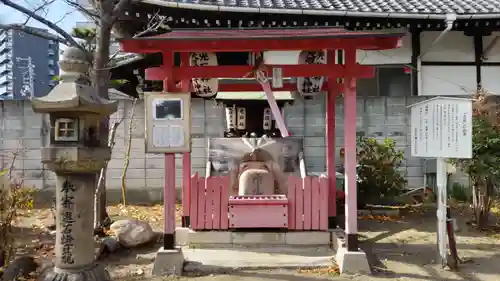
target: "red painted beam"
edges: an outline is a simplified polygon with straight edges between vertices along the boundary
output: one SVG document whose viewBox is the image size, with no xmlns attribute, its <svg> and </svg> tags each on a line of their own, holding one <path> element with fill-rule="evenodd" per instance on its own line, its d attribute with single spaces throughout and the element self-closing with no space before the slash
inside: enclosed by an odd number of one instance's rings
<svg viewBox="0 0 500 281">
<path fill-rule="evenodd" d="M 320 76 L 343 77 L 347 74 L 354 75 L 358 78 L 370 78 L 374 76 L 374 68 L 370 66 L 356 65 L 353 70 L 349 69 L 349 73 L 346 72 L 346 67 L 343 65 L 312 64 L 310 65 L 267 65 L 268 73 L 273 68 L 282 68 L 283 73 L 283 77 L 309 77 Z M 197 67 L 189 66 L 174 67 L 172 71 L 175 81 L 193 78 L 242 78 L 250 75 L 254 66 L 201 66 Z M 154 80 L 158 81 L 166 79 L 165 69 L 158 67 L 146 69 L 146 80 Z"/>
<path fill-rule="evenodd" d="M 175 52 L 242 52 L 282 50 L 308 50 L 331 49 L 347 49 L 380 50 L 398 48 L 400 45 L 400 37 L 353 37 L 347 38 L 340 36 L 339 37 L 323 38 L 318 38 L 314 39 L 308 38 L 271 38 L 252 38 L 244 39 L 238 38 L 232 39 L 210 40 L 211 41 L 192 39 L 162 40 L 161 38 L 141 39 L 129 39 L 120 41 L 121 51 L 135 53 L 153 53 L 170 51 Z"/>
<path fill-rule="evenodd" d="M 218 89 L 219 92 L 262 92 L 263 90 L 261 85 L 259 84 L 253 84 L 249 83 L 247 84 L 219 84 Z M 272 88 L 273 91 L 297 91 L 297 87 L 296 83 L 285 83 L 282 88 Z M 327 91 L 328 87 L 328 83 L 326 81 L 322 87 L 322 91 Z"/>
<path fill-rule="evenodd" d="M 262 92 L 263 90 L 261 84 L 251 83 L 244 84 L 219 84 L 218 88 L 218 92 Z M 296 83 L 284 83 L 283 88 L 272 88 L 273 91 L 297 91 L 297 87 Z M 329 82 L 325 81 L 321 90 L 322 91 L 328 91 L 328 83 Z M 181 89 L 183 83 L 178 83 L 176 89 L 177 91 L 181 91 L 186 92 Z M 336 84 L 339 94 L 341 91 L 341 84 Z M 193 92 L 192 85 L 189 85 L 188 91 Z"/>
</svg>

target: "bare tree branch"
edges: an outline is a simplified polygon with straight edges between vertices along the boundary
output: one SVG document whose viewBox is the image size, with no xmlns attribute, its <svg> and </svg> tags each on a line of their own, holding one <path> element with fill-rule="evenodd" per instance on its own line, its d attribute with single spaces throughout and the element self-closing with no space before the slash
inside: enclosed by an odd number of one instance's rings
<svg viewBox="0 0 500 281">
<path fill-rule="evenodd" d="M 131 6 L 131 4 L 139 2 L 138 0 L 120 0 L 113 9 L 112 14 L 113 21 L 117 19 L 123 12 L 125 9 Z"/>
<path fill-rule="evenodd" d="M 77 11 L 75 10 L 67 12 L 60 18 L 60 19 L 54 22 L 55 24 L 59 24 L 60 23 L 64 20 L 65 20 L 66 17 L 74 13 L 75 12 Z"/>
<path fill-rule="evenodd" d="M 38 7 L 33 10 L 33 13 L 37 13 L 45 8 L 55 2 L 55 0 L 51 0 L 49 1 L 44 1 L 43 4 L 39 5 Z M 27 15 L 27 18 L 23 24 L 23 25 L 27 25 L 30 20 L 32 17 L 29 15 Z"/>
<path fill-rule="evenodd" d="M 84 7 L 83 7 L 75 1 L 71 0 L 64 0 L 65 3 L 69 6 L 75 9 L 84 14 L 91 20 L 96 24 L 98 23 L 99 15 L 97 12 L 89 10 Z"/>
<path fill-rule="evenodd" d="M 28 26 L 26 26 L 22 24 L 0 24 L 0 29 L 8 30 L 12 29 L 13 30 L 17 30 L 36 36 L 50 40 L 53 40 L 65 45 L 69 46 L 73 46 L 72 42 L 68 42 L 66 39 L 50 33 L 46 31 L 36 28 Z"/>
<path fill-rule="evenodd" d="M 59 34 L 62 37 L 70 44 L 68 45 L 74 46 L 83 50 L 82 46 L 79 45 L 72 36 L 57 25 L 41 16 L 30 10 L 9 0 L 0 0 L 0 4 L 1 3 L 18 11 L 32 18 L 48 27 Z"/>
<path fill-rule="evenodd" d="M 157 12 L 151 19 L 148 23 L 147 28 L 144 30 L 134 35 L 133 38 L 137 38 L 143 36 L 143 35 L 153 31 L 157 31 L 159 28 L 163 27 L 164 23 L 167 18 L 168 17 L 162 16 L 160 16 Z M 110 57 L 110 62 L 121 52 L 118 48 Z"/>
</svg>

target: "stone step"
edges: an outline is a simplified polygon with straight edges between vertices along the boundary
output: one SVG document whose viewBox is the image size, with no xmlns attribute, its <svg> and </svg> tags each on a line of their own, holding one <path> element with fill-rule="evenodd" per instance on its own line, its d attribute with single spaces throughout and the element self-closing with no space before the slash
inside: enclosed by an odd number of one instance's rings
<svg viewBox="0 0 500 281">
<path fill-rule="evenodd" d="M 277 246 L 281 245 L 284 246 L 289 245 L 311 247 L 329 247 L 331 239 L 331 232 L 312 231 L 292 232 L 243 232 L 221 231 L 193 231 L 186 228 L 180 229 L 179 227 L 176 231 L 176 236 L 177 244 L 181 246 L 188 246 L 191 248 L 222 248 L 245 247 Z"/>
<path fill-rule="evenodd" d="M 290 246 L 288 247 L 266 247 L 247 249 L 192 249 L 184 248 L 183 253 L 186 262 L 184 268 L 185 272 L 209 273 L 214 272 L 218 272 L 222 270 L 235 269 L 245 270 L 256 269 L 291 268 L 308 268 L 330 266 L 334 263 L 334 253 L 331 249 L 324 247 L 316 248 L 312 247 L 307 248 Z"/>
</svg>

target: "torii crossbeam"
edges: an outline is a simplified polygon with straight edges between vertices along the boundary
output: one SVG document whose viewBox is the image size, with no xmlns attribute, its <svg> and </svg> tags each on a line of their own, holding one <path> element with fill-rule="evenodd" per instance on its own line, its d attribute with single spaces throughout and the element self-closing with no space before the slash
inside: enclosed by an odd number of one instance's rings
<svg viewBox="0 0 500 281">
<path fill-rule="evenodd" d="M 328 84 L 322 88 L 328 92 L 326 111 L 326 165 L 329 185 L 328 206 L 329 223 L 334 221 L 336 213 L 336 195 L 335 134 L 335 99 L 340 93 L 344 93 L 344 109 L 346 192 L 346 221 L 347 251 L 358 251 L 357 234 L 356 140 L 356 79 L 374 77 L 373 67 L 356 64 L 356 50 L 379 50 L 399 48 L 404 31 L 380 31 L 358 32 L 335 28 L 288 28 L 286 29 L 211 29 L 177 30 L 158 36 L 119 40 L 123 51 L 135 53 L 163 53 L 163 66 L 147 69 L 146 80 L 164 80 L 164 91 L 173 92 L 188 92 L 191 88 L 190 78 L 242 78 L 254 70 L 254 66 L 189 66 L 189 52 L 252 52 L 306 50 L 326 50 L 327 64 L 265 65 L 265 69 L 281 68 L 284 77 L 301 77 L 324 76 L 328 78 Z M 164 192 L 165 208 L 165 230 L 164 249 L 173 249 L 175 245 L 175 155 L 165 154 L 165 188 Z M 184 192 L 189 192 L 191 167 L 190 154 L 183 154 L 183 188 L 183 201 L 190 197 Z M 224 87 L 226 91 L 256 90 L 259 85 L 239 85 Z M 181 53 L 181 66 L 173 66 L 173 53 Z M 336 60 L 335 51 L 341 49 L 345 52 L 341 63 Z M 185 210 L 184 216 L 190 211 Z M 289 84 L 284 88 L 290 88 Z"/>
</svg>

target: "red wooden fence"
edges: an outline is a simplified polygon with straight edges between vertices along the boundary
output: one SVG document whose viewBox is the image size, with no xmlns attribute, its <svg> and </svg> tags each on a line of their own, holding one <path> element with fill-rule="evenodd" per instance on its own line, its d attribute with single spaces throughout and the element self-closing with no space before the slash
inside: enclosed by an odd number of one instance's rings
<svg viewBox="0 0 500 281">
<path fill-rule="evenodd" d="M 316 177 L 308 176 L 304 178 L 289 177 L 288 182 L 289 216 L 289 229 L 298 230 L 328 230 L 328 182 L 326 177 Z"/>
<path fill-rule="evenodd" d="M 208 178 L 200 177 L 196 174 L 192 175 L 191 187 L 190 214 L 191 228 L 197 230 L 223 230 L 228 229 L 228 212 L 229 190 L 230 183 L 228 176 L 218 177 L 213 176 Z"/>
<path fill-rule="evenodd" d="M 327 230 L 328 226 L 328 182 L 326 177 L 308 177 L 303 178 L 293 177 L 289 177 L 287 182 L 288 188 L 288 229 L 293 230 Z M 228 176 L 216 177 L 200 177 L 196 174 L 192 175 L 190 198 L 190 214 L 191 228 L 195 230 L 225 230 L 229 228 L 229 220 L 228 215 L 230 182 Z"/>
</svg>

